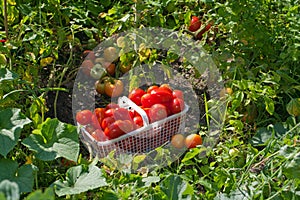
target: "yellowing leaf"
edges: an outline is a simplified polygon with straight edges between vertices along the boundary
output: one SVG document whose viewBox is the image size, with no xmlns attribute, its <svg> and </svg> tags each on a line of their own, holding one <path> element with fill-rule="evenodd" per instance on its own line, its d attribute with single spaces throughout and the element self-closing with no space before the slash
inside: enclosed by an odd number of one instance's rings
<svg viewBox="0 0 300 200">
<path fill-rule="evenodd" d="M 46 58 L 42 58 L 40 62 L 41 66 L 45 67 L 46 66 L 53 62 L 54 59 L 52 57 L 48 57 Z"/>
</svg>

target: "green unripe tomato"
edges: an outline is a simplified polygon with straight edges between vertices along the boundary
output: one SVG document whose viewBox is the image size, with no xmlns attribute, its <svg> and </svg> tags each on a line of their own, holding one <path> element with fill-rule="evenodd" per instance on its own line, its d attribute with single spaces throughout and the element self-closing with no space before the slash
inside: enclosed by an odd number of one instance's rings
<svg viewBox="0 0 300 200">
<path fill-rule="evenodd" d="M 106 71 L 102 66 L 101 64 L 98 64 L 94 65 L 90 72 L 90 76 L 96 79 L 100 79 L 106 75 Z"/>
</svg>

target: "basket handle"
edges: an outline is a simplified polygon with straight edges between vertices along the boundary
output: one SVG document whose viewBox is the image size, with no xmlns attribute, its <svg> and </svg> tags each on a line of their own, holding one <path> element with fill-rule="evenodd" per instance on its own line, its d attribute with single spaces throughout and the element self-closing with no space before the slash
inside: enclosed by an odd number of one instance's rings
<svg viewBox="0 0 300 200">
<path fill-rule="evenodd" d="M 143 125 L 146 126 L 150 125 L 149 124 L 149 120 L 145 111 L 141 108 L 135 104 L 135 103 L 125 96 L 123 96 L 118 98 L 118 105 L 123 108 L 130 109 L 128 110 L 133 109 L 141 115 L 143 121 Z"/>
</svg>

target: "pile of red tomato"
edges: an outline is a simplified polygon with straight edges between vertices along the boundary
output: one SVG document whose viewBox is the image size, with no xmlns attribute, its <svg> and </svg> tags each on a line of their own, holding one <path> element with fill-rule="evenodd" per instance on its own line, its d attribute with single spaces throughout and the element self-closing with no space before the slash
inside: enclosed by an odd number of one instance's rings
<svg viewBox="0 0 300 200">
<path fill-rule="evenodd" d="M 144 126 L 144 122 L 141 115 L 135 111 L 122 108 L 117 104 L 113 103 L 109 103 L 106 107 L 93 109 L 95 111 L 87 110 L 82 110 L 76 113 L 76 120 L 79 124 L 84 125 L 87 132 L 98 141 L 105 141 L 117 138 L 125 134 L 133 131 Z M 163 84 L 159 86 L 155 85 L 149 87 L 145 90 L 139 88 L 133 89 L 127 97 L 146 112 L 150 124 L 151 123 L 164 119 L 171 115 L 179 113 L 184 110 L 185 107 L 183 91 L 179 90 L 173 89 L 167 84 Z"/>
</svg>

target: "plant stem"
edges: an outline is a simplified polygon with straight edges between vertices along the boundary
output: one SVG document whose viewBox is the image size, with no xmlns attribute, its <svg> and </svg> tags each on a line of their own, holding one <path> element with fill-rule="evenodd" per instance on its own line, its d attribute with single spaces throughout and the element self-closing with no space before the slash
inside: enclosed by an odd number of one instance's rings
<svg viewBox="0 0 300 200">
<path fill-rule="evenodd" d="M 6 39 L 8 39 L 8 26 L 7 11 L 7 0 L 4 0 L 4 25 L 5 29 Z"/>
</svg>

